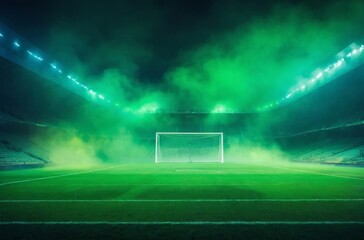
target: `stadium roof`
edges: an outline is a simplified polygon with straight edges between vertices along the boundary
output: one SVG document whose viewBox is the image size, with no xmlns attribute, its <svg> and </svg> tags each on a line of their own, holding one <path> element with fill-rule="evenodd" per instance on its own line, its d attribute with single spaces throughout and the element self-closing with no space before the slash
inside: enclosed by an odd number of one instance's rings
<svg viewBox="0 0 364 240">
<path fill-rule="evenodd" d="M 320 5 L 313 1 L 303 1 L 298 5 L 291 1 L 231 1 L 186 1 L 182 2 L 160 1 L 119 1 L 103 3 L 33 1 L 5 2 L 1 11 L 0 46 L 4 57 L 88 99 L 116 109 L 121 112 L 144 113 L 234 113 L 264 111 L 283 105 L 330 81 L 361 64 L 364 47 L 362 42 L 351 43 L 364 35 L 362 28 L 364 4 L 360 1 L 335 1 Z M 18 88 L 26 87 L 28 92 L 39 87 L 35 82 L 33 86 L 19 84 Z"/>
</svg>

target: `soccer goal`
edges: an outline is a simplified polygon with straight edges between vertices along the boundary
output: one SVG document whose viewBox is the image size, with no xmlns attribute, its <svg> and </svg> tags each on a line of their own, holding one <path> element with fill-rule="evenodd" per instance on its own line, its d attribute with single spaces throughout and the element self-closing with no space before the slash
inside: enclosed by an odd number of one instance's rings
<svg viewBox="0 0 364 240">
<path fill-rule="evenodd" d="M 155 163 L 166 162 L 217 162 L 224 163 L 223 135 L 223 133 L 219 132 L 218 133 L 212 132 L 156 132 L 155 159 Z"/>
</svg>

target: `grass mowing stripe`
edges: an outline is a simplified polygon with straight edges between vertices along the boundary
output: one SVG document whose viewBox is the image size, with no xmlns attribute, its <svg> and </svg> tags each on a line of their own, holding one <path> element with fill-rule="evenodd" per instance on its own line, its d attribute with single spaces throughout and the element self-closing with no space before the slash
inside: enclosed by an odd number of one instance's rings
<svg viewBox="0 0 364 240">
<path fill-rule="evenodd" d="M 41 199 L 37 200 L 0 200 L 0 203 L 61 203 L 96 202 L 101 202 L 99 203 L 106 202 L 357 202 L 364 201 L 364 199 L 103 199 L 99 200 L 95 199 L 82 199 L 72 200 L 73 199 L 68 200 L 56 199 L 52 200 Z"/>
<path fill-rule="evenodd" d="M 351 179 L 364 181 L 364 178 L 353 177 L 340 175 L 332 174 L 323 173 L 314 171 L 303 170 L 301 169 L 290 168 L 278 166 L 269 165 L 265 164 L 256 164 L 259 166 L 264 166 L 284 170 L 294 171 L 298 172 L 302 172 L 307 173 L 320 175 L 333 177 L 340 178 Z"/>
<path fill-rule="evenodd" d="M 0 225 L 364 225 L 364 221 L 140 221 L 142 222 L 134 221 L 85 221 L 51 221 L 47 222 L 15 221 L 8 222 L 0 222 Z"/>
<path fill-rule="evenodd" d="M 0 186 L 4 186 L 14 184 L 27 182 L 43 180 L 56 178 L 70 176 L 83 174 L 95 172 L 99 171 L 106 170 L 123 166 L 124 165 L 117 165 L 119 166 L 114 166 L 105 168 L 95 169 L 96 170 L 85 171 L 73 173 L 58 175 L 45 177 L 37 178 L 22 180 L 9 182 L 3 183 L 0 184 Z"/>
</svg>

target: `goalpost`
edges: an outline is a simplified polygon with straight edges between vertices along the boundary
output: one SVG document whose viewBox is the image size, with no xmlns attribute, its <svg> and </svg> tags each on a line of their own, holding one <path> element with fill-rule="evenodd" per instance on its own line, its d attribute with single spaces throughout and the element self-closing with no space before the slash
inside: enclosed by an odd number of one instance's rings
<svg viewBox="0 0 364 240">
<path fill-rule="evenodd" d="M 223 132 L 156 132 L 155 155 L 155 163 L 166 162 L 217 162 L 224 163 Z"/>
</svg>

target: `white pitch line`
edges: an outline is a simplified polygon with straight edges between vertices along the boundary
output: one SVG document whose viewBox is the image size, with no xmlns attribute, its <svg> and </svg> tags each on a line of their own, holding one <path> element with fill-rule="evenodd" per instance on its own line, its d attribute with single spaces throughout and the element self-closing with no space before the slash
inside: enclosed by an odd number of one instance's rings
<svg viewBox="0 0 364 240">
<path fill-rule="evenodd" d="M 71 176 L 76 175 L 83 174 L 100 171 L 115 168 L 120 167 L 120 164 L 119 166 L 115 166 L 104 168 L 97 169 L 88 171 L 85 171 L 73 173 L 58 175 L 45 177 L 37 178 L 23 180 L 8 182 L 4 183 L 0 183 L 0 186 L 4 186 L 14 184 L 28 182 L 42 180 L 57 178 L 62 177 Z"/>
<path fill-rule="evenodd" d="M 328 176 L 332 177 L 341 178 L 351 179 L 364 181 L 364 178 L 353 177 L 340 175 L 333 174 L 319 173 L 321 172 L 310 171 L 298 169 L 295 170 L 298 171 L 303 172 L 316 174 L 321 175 Z"/>
<path fill-rule="evenodd" d="M 364 202 L 364 199 L 360 198 L 356 199 L 103 199 L 99 200 L 93 199 L 75 199 L 77 200 L 69 199 L 70 200 L 64 199 L 65 200 L 60 199 L 48 200 L 44 199 L 34 200 L 0 200 L 0 203 L 85 203 L 89 202 L 92 203 L 97 202 L 95 203 L 112 202 L 138 202 L 145 203 L 145 202 L 149 203 L 156 202 L 195 202 Z"/>
<path fill-rule="evenodd" d="M 224 171 L 212 170 L 205 169 L 207 170 L 200 169 L 177 169 L 174 171 L 179 172 L 192 172 L 197 173 L 195 172 L 200 173 L 224 173 Z"/>
<path fill-rule="evenodd" d="M 187 186 L 197 187 L 202 186 L 217 186 L 215 187 L 222 186 L 267 186 L 278 185 L 282 185 L 281 181 L 276 183 L 267 183 L 251 184 L 247 183 L 247 184 L 242 183 L 232 184 L 197 184 L 199 183 L 193 184 L 178 183 L 172 184 L 148 184 L 150 183 L 142 184 L 136 184 L 132 183 L 128 184 L 110 183 L 96 183 L 92 185 L 95 186 L 126 186 L 130 187 L 141 186 L 182 186 L 180 185 Z"/>
<path fill-rule="evenodd" d="M 9 221 L 5 222 L 0 222 L 0 225 L 364 225 L 364 221 L 42 221 Z"/>
<path fill-rule="evenodd" d="M 319 172 L 305 170 L 299 169 L 288 168 L 286 167 L 276 166 L 263 164 L 259 164 L 260 166 L 264 166 L 279 169 L 281 169 L 293 171 L 302 172 L 314 174 L 327 176 L 339 178 L 351 179 L 364 181 L 364 178 L 353 177 L 340 175 L 332 174 L 323 173 Z"/>
</svg>

